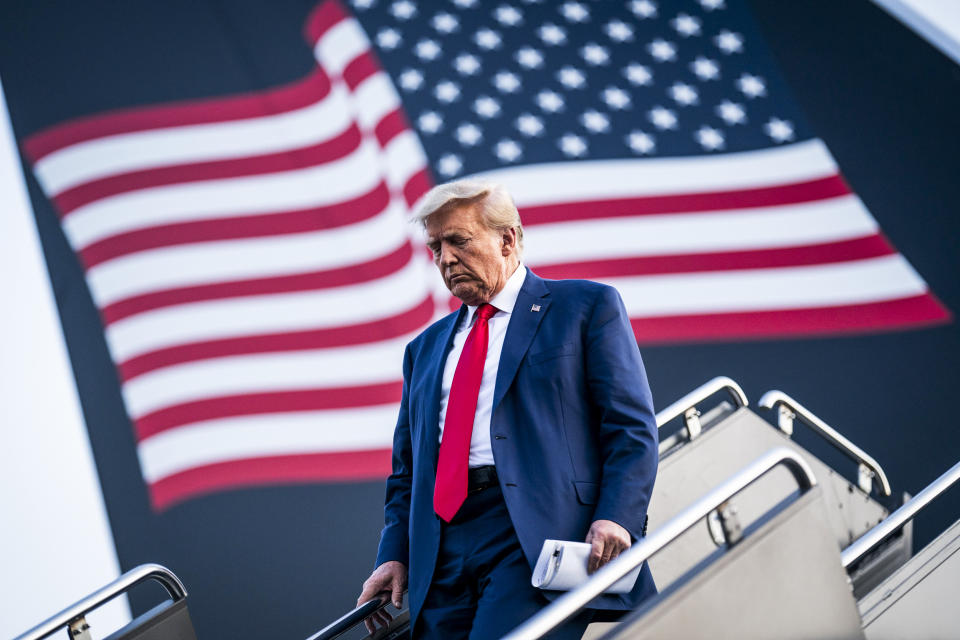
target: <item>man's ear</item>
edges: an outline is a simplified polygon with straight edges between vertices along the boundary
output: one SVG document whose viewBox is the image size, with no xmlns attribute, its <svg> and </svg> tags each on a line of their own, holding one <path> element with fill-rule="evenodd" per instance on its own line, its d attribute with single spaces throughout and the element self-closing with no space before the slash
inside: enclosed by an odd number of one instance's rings
<svg viewBox="0 0 960 640">
<path fill-rule="evenodd" d="M 516 252 L 517 248 L 517 233 L 515 228 L 511 228 L 503 231 L 501 235 L 502 256 L 507 256 Z"/>
</svg>

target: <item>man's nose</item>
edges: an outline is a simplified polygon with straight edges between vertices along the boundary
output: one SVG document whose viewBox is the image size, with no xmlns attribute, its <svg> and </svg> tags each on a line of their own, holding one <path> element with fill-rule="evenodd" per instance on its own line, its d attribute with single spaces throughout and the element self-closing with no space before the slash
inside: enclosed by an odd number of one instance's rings
<svg viewBox="0 0 960 640">
<path fill-rule="evenodd" d="M 443 266 L 447 266 L 453 264 L 457 261 L 456 253 L 451 249 L 453 248 L 447 246 L 441 245 L 440 253 L 439 258 L 439 264 Z"/>
</svg>

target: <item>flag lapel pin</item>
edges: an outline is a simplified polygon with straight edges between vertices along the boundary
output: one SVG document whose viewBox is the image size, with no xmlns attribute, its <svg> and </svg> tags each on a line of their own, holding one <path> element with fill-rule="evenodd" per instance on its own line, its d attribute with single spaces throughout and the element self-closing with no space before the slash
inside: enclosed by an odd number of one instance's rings
<svg viewBox="0 0 960 640">
<path fill-rule="evenodd" d="M 533 304 L 531 308 L 531 311 L 534 312 L 539 312 L 541 308 L 540 305 L 534 304 Z"/>
</svg>

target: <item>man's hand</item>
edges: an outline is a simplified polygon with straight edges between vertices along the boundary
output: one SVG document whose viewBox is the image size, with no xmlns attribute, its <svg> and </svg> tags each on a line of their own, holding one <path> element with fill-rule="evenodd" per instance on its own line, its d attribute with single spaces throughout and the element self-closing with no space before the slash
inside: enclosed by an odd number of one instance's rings
<svg viewBox="0 0 960 640">
<path fill-rule="evenodd" d="M 403 594 L 407 587 L 407 567 L 399 561 L 387 561 L 377 567 L 368 579 L 364 582 L 361 593 L 357 601 L 358 607 L 366 602 L 378 598 L 385 601 L 389 598 L 397 609 L 402 605 Z M 369 616 L 365 621 L 368 632 L 372 634 L 378 625 L 385 628 L 392 619 L 392 615 L 382 609 Z"/>
<path fill-rule="evenodd" d="M 631 538 L 629 532 L 621 526 L 613 521 L 600 519 L 592 523 L 585 539 L 592 547 L 588 562 L 588 573 L 592 573 L 618 556 L 623 551 L 631 546 Z"/>
</svg>

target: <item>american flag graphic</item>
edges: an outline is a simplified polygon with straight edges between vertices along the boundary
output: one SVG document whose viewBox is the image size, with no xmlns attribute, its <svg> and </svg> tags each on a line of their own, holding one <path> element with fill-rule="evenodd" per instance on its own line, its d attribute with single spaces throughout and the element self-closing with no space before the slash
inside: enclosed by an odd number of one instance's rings
<svg viewBox="0 0 960 640">
<path fill-rule="evenodd" d="M 379 477 L 389 473 L 389 449 L 401 388 L 402 347 L 451 303 L 406 217 L 434 181 L 479 175 L 508 185 L 526 226 L 525 263 L 543 277 L 599 279 L 620 289 L 640 344 L 892 329 L 945 321 L 949 316 L 917 273 L 887 240 L 859 198 L 848 187 L 824 144 L 808 131 L 741 5 L 733 0 L 590 2 L 356 0 L 349 6 L 325 0 L 310 15 L 303 29 L 318 65 L 301 82 L 254 94 L 116 111 L 67 122 L 28 137 L 24 146 L 39 183 L 58 209 L 66 236 L 84 267 L 136 432 L 140 465 L 157 511 L 203 493 L 253 485 Z"/>
</svg>

